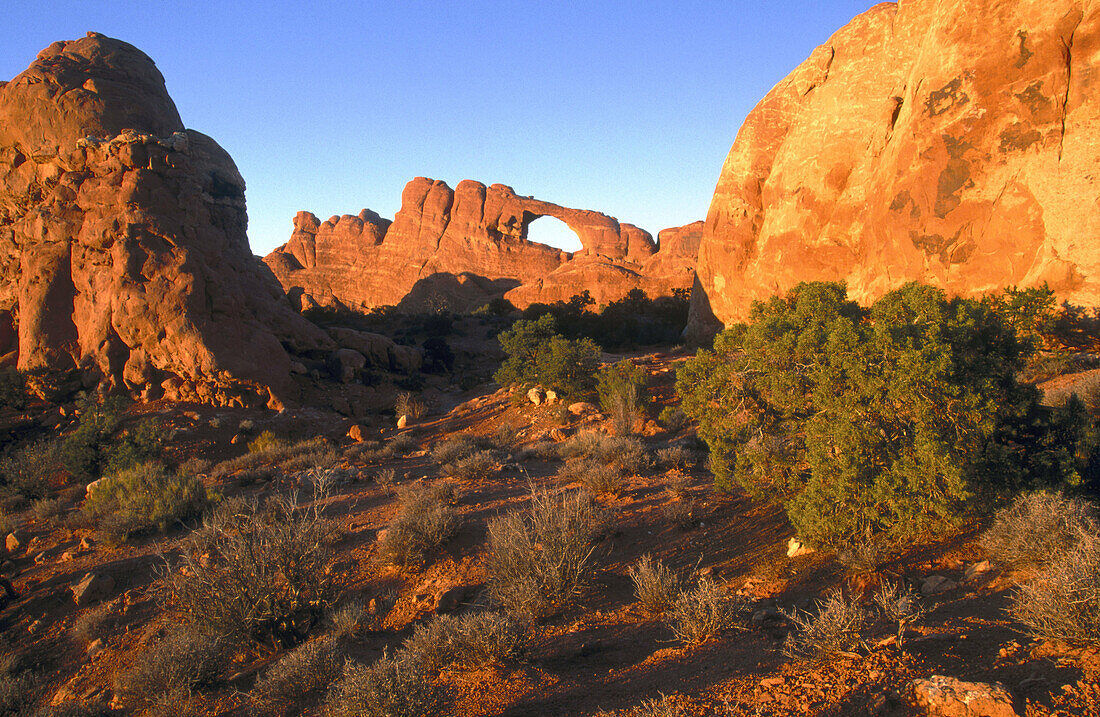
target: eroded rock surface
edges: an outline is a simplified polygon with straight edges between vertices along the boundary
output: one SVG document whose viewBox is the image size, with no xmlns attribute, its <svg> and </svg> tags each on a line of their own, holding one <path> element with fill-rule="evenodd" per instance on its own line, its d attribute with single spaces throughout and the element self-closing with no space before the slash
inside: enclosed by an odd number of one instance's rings
<svg viewBox="0 0 1100 717">
<path fill-rule="evenodd" d="M 745 121 L 725 162 L 707 218 L 699 254 L 692 315 L 693 328 L 744 319 L 753 300 L 780 293 L 802 280 L 844 280 L 854 298 L 866 302 L 910 280 L 924 280 L 957 294 L 976 295 L 1010 285 L 1034 286 L 1046 281 L 1061 298 L 1090 306 L 1100 301 L 1100 257 L 1095 238 L 1100 227 L 1097 198 L 1100 173 L 1100 96 L 1093 90 L 1100 64 L 1100 3 L 1081 0 L 912 0 L 877 5 L 837 32 L 761 101 Z"/>
<path fill-rule="evenodd" d="M 508 186 L 464 180 L 453 190 L 442 181 L 418 177 L 407 184 L 402 195 L 402 206 L 392 223 L 367 210 L 322 221 L 308 211 L 297 214 L 291 240 L 264 258 L 291 298 L 304 307 L 342 305 L 356 310 L 392 304 L 422 309 L 441 302 L 453 309 L 473 309 L 498 295 L 519 306 L 568 298 L 587 289 L 599 304 L 620 298 L 636 287 L 653 296 L 670 294 L 673 289 L 690 287 L 698 240 L 693 238 L 694 225 L 662 233 L 660 252 L 650 233 L 597 212 L 572 209 L 517 194 Z M 560 219 L 578 235 L 584 249 L 573 254 L 526 239 L 529 225 L 543 215 Z M 669 250 L 665 249 L 664 236 L 667 232 Z"/>
<path fill-rule="evenodd" d="M 22 369 L 73 370 L 85 384 L 121 388 L 148 398 L 167 397 L 230 405 L 265 401 L 277 406 L 291 391 L 289 351 L 331 350 L 333 341 L 293 310 L 274 278 L 250 252 L 246 235 L 245 184 L 228 154 L 209 137 L 184 127 L 156 66 L 145 54 L 126 43 L 90 32 L 84 39 L 51 44 L 20 76 L 0 85 L 0 356 Z"/>
</svg>

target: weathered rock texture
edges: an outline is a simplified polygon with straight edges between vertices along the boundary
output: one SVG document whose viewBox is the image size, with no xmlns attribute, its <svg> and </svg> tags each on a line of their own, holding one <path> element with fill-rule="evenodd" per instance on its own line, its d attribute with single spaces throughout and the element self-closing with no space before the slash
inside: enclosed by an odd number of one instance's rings
<svg viewBox="0 0 1100 717">
<path fill-rule="evenodd" d="M 453 191 L 445 182 L 418 177 L 407 184 L 402 195 L 402 206 L 392 223 L 367 210 L 321 222 L 312 213 L 299 212 L 290 241 L 264 258 L 291 297 L 303 307 L 341 305 L 355 310 L 393 304 L 418 309 L 443 301 L 452 309 L 470 309 L 502 295 L 518 306 L 566 299 L 587 289 L 599 304 L 618 299 L 635 287 L 653 296 L 670 294 L 673 289 L 690 287 L 698 240 L 694 225 L 662 233 L 661 251 L 648 232 L 594 211 L 571 209 L 517 194 L 508 186 L 464 180 Z M 543 215 L 560 219 L 578 235 L 584 249 L 572 254 L 526 239 L 529 225 Z"/>
<path fill-rule="evenodd" d="M 1100 94 L 1096 93 L 1100 60 L 1100 3 L 1087 0 L 907 0 L 877 5 L 840 30 L 768 94 L 747 118 L 724 164 L 704 229 L 693 296 L 692 328 L 745 318 L 752 300 L 783 291 L 802 280 L 845 280 L 853 297 L 866 302 L 912 279 L 935 283 L 951 293 L 975 295 L 1009 285 L 1030 286 L 1048 282 L 1060 297 L 1090 306 L 1100 300 L 1100 255 L 1096 240 L 1100 225 Z"/>
<path fill-rule="evenodd" d="M 288 349 L 305 352 L 332 348 L 331 340 L 292 309 L 273 277 L 251 254 L 246 237 L 245 184 L 228 154 L 209 137 L 185 128 L 152 60 L 124 42 L 91 33 L 83 39 L 51 44 L 20 76 L 0 85 L 0 345 L 0 354 L 23 369 L 75 369 L 88 386 L 99 383 L 141 394 L 231 404 L 267 400 L 275 406 L 290 390 Z"/>
</svg>

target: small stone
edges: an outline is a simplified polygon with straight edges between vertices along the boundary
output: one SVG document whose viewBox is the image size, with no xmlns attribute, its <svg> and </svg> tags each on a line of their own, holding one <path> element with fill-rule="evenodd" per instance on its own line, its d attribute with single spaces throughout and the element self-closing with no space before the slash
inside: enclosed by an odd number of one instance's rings
<svg viewBox="0 0 1100 717">
<path fill-rule="evenodd" d="M 98 638 L 87 646 L 86 653 L 89 658 L 94 656 L 104 648 L 104 642 L 102 638 Z"/>
<path fill-rule="evenodd" d="M 464 585 L 459 585 L 451 588 L 443 592 L 440 597 L 436 610 L 436 614 L 445 614 L 451 612 L 458 608 L 469 592 L 469 587 Z"/>
<path fill-rule="evenodd" d="M 66 551 L 61 554 L 60 559 L 61 562 L 71 562 L 75 557 L 73 551 Z"/>
<path fill-rule="evenodd" d="M 364 427 L 359 424 L 353 424 L 349 429 L 346 436 L 358 443 L 364 442 L 366 434 Z"/>
<path fill-rule="evenodd" d="M 955 589 L 959 586 L 956 582 L 944 576 L 938 575 L 932 575 L 925 579 L 921 586 L 921 591 L 923 595 L 932 595 L 950 591 Z"/>
<path fill-rule="evenodd" d="M 529 401 L 536 406 L 540 405 L 545 401 L 546 396 L 542 389 L 538 387 L 533 387 L 528 391 L 526 395 Z"/>
<path fill-rule="evenodd" d="M 568 405 L 568 411 L 572 414 L 578 416 L 591 413 L 595 413 L 597 410 L 593 404 L 586 402 L 576 402 Z"/>
<path fill-rule="evenodd" d="M 785 680 L 783 677 L 777 677 L 771 677 L 765 678 L 760 681 L 760 686 L 767 688 L 776 687 L 784 684 Z"/>
<path fill-rule="evenodd" d="M 545 401 L 547 405 L 551 405 L 555 403 L 560 399 L 556 391 L 552 390 L 547 390 L 545 393 Z"/>
<path fill-rule="evenodd" d="M 44 550 L 37 553 L 34 558 L 34 563 L 39 565 L 47 563 L 49 560 L 48 552 Z"/>
<path fill-rule="evenodd" d="M 968 567 L 965 572 L 964 577 L 965 581 L 971 581 L 990 571 L 993 568 L 989 560 L 983 560 Z"/>
<path fill-rule="evenodd" d="M 20 549 L 26 542 L 25 537 L 17 531 L 12 531 L 5 537 L 5 547 L 8 553 L 14 553 Z"/>
<path fill-rule="evenodd" d="M 94 546 L 95 542 L 93 538 L 89 537 L 82 537 L 77 548 L 82 551 L 92 550 Z"/>
<path fill-rule="evenodd" d="M 917 679 L 908 684 L 918 703 L 928 709 L 931 714 L 947 717 L 1018 717 L 1011 694 L 1001 683 L 992 683 L 964 682 L 957 679 L 940 675 L 934 675 L 928 679 Z"/>
<path fill-rule="evenodd" d="M 89 572 L 75 585 L 70 588 L 72 592 L 74 601 L 77 606 L 85 606 L 106 599 L 114 589 L 115 581 L 110 575 L 99 573 Z"/>
<path fill-rule="evenodd" d="M 397 420 L 396 428 L 403 429 L 407 427 L 409 420 L 407 414 L 402 414 Z"/>
<path fill-rule="evenodd" d="M 231 438 L 230 443 L 235 445 L 245 440 L 245 436 L 239 433 L 237 433 Z"/>
<path fill-rule="evenodd" d="M 36 633 L 43 625 L 42 620 L 35 620 L 29 625 L 27 629 L 29 633 Z"/>
<path fill-rule="evenodd" d="M 787 547 L 787 556 L 791 558 L 815 552 L 814 549 L 807 546 L 795 537 L 793 537 L 788 540 Z"/>
<path fill-rule="evenodd" d="M 238 430 L 241 433 L 251 433 L 255 428 L 255 423 L 250 419 L 244 419 L 239 423 Z"/>
</svg>

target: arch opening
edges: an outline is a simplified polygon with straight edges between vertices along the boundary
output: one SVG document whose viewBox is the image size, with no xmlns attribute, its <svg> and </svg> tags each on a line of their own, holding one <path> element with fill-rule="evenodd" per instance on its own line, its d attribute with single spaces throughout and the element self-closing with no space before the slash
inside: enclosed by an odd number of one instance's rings
<svg viewBox="0 0 1100 717">
<path fill-rule="evenodd" d="M 526 237 L 529 241 L 541 243 L 561 249 L 568 252 L 576 252 L 583 248 L 580 238 L 566 223 L 552 216 L 545 215 L 534 219 L 527 225 Z"/>
</svg>

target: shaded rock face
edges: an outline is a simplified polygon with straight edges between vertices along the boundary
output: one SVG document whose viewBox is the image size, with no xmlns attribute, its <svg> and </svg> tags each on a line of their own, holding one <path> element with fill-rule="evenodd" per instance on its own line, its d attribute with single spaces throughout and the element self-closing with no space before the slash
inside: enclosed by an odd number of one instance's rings
<svg viewBox="0 0 1100 717">
<path fill-rule="evenodd" d="M 706 222 L 699 253 L 691 326 L 697 330 L 746 318 L 752 301 L 781 292 L 802 280 L 844 280 L 853 297 L 865 303 L 912 279 L 935 284 L 954 294 L 976 295 L 1010 285 L 1033 286 L 1048 282 L 1061 298 L 1088 305 L 1100 301 L 1100 255 L 1094 239 L 1100 227 L 1097 193 L 1100 164 L 1100 97 L 1095 90 L 1100 66 L 1100 3 L 1078 0 L 910 0 L 876 5 L 840 30 L 759 102 L 742 127 L 724 164 Z"/>
<path fill-rule="evenodd" d="M 508 186 L 464 180 L 453 190 L 443 181 L 417 177 L 404 187 L 401 208 L 392 223 L 367 210 L 321 222 L 312 213 L 299 212 L 290 241 L 264 258 L 287 292 L 301 307 L 342 305 L 356 310 L 392 304 L 417 310 L 443 303 L 453 309 L 473 309 L 496 296 L 504 296 L 518 306 L 566 299 L 587 289 L 600 304 L 620 298 L 635 287 L 655 296 L 690 286 L 695 247 L 688 231 L 668 235 L 673 251 L 659 250 L 650 233 L 597 212 L 567 208 L 517 194 Z M 543 215 L 560 219 L 579 236 L 583 249 L 572 254 L 526 239 L 529 225 Z"/>
<path fill-rule="evenodd" d="M 23 369 L 74 369 L 88 386 L 121 389 L 150 398 L 167 397 L 230 405 L 266 401 L 275 405 L 289 393 L 290 349 L 304 352 L 331 348 L 331 340 L 293 311 L 271 273 L 250 253 L 246 237 L 245 184 L 228 154 L 209 137 L 184 128 L 157 68 L 145 54 L 123 42 L 92 33 L 83 39 L 51 44 L 20 76 L 0 85 L 0 345 L 0 354 Z"/>
</svg>

